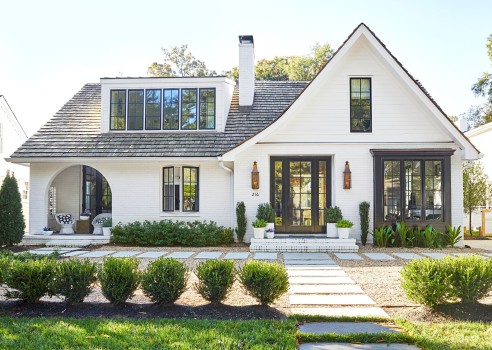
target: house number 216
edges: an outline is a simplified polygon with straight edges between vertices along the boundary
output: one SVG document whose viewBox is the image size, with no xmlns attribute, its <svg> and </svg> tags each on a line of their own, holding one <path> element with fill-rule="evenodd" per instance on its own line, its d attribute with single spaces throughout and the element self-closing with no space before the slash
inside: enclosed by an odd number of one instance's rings
<svg viewBox="0 0 492 350">
<path fill-rule="evenodd" d="M 259 195 L 259 193 L 257 192 L 252 192 L 252 196 L 254 197 L 258 197 Z"/>
</svg>

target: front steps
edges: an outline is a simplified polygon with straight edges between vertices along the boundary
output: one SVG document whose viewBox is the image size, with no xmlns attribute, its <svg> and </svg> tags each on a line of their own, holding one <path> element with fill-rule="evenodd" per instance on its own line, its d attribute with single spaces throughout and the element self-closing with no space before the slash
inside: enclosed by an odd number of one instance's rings
<svg viewBox="0 0 492 350">
<path fill-rule="evenodd" d="M 272 239 L 251 238 L 250 245 L 250 252 L 257 252 L 263 251 L 268 252 L 356 252 L 359 250 L 355 239 L 350 239 L 327 238 L 323 235 L 298 236 L 294 235 L 278 235 Z"/>
<path fill-rule="evenodd" d="M 58 234 L 48 235 L 41 235 L 25 234 L 22 240 L 21 245 L 44 245 L 48 246 L 71 247 L 80 247 L 84 246 L 106 244 L 110 242 L 110 236 L 97 235 L 89 234 L 80 234 L 62 235 Z"/>
</svg>

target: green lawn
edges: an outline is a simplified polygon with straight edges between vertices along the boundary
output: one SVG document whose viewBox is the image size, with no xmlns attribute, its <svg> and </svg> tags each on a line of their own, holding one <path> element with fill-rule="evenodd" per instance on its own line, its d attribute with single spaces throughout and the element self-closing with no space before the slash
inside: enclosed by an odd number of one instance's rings
<svg viewBox="0 0 492 350">
<path fill-rule="evenodd" d="M 237 321 L 150 319 L 148 320 L 47 318 L 26 318 L 0 317 L 0 349 L 185 349 L 296 349 L 297 341 L 305 342 L 312 341 L 376 342 L 381 340 L 412 343 L 428 350 L 492 350 L 492 324 L 477 322 L 416 323 L 400 320 L 394 321 L 405 333 L 389 335 L 321 335 L 297 334 L 295 317 L 284 321 L 259 320 Z"/>
</svg>

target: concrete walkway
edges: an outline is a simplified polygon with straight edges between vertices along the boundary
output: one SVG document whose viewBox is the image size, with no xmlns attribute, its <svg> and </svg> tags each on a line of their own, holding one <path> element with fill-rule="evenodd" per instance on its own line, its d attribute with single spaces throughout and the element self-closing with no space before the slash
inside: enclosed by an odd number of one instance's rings
<svg viewBox="0 0 492 350">
<path fill-rule="evenodd" d="M 469 246 L 472 248 L 484 249 L 485 250 L 492 251 L 492 239 L 489 239 L 485 240 L 466 240 L 465 239 L 464 244 Z"/>
</svg>

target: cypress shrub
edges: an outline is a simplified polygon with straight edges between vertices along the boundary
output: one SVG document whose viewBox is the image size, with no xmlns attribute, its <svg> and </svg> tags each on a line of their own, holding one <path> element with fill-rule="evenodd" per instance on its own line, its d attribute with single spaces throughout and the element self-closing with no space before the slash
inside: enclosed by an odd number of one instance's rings
<svg viewBox="0 0 492 350">
<path fill-rule="evenodd" d="M 5 274 L 4 279 L 5 284 L 11 289 L 6 292 L 5 296 L 8 298 L 14 298 L 31 303 L 35 303 L 39 301 L 39 299 L 46 295 L 50 295 L 53 287 L 53 281 L 55 274 L 56 261 L 52 259 L 42 259 L 40 260 L 25 260 L 27 261 L 12 260 L 10 264 L 9 268 Z"/>
<path fill-rule="evenodd" d="M 186 289 L 188 277 L 188 271 L 183 263 L 175 259 L 161 257 L 150 264 L 143 274 L 142 281 L 142 288 L 145 295 L 149 297 L 153 302 L 158 303 L 167 304 L 174 303 Z"/>
<path fill-rule="evenodd" d="M 14 176 L 7 173 L 7 175 L 4 179 L 0 191 L 0 246 L 11 246 L 21 242 L 24 234 L 25 224 L 22 209 L 22 204 L 17 182 Z"/>
<path fill-rule="evenodd" d="M 238 242 L 243 242 L 247 227 L 247 222 L 245 205 L 242 201 L 237 203 L 236 208 L 237 227 L 236 231 Z"/>
<path fill-rule="evenodd" d="M 288 282 L 288 276 L 285 267 L 278 264 L 251 260 L 247 262 L 239 272 L 238 277 L 241 283 L 248 293 L 258 300 L 261 304 L 266 305 L 273 303 L 278 297 L 287 292 L 289 283 Z"/>
<path fill-rule="evenodd" d="M 367 242 L 367 239 L 369 231 L 369 213 L 370 203 L 369 203 L 365 201 L 360 203 L 359 208 L 360 221 L 361 229 L 361 244 L 365 246 Z"/>
<path fill-rule="evenodd" d="M 125 303 L 127 299 L 131 298 L 134 294 L 140 283 L 141 278 L 141 274 L 138 269 L 139 260 L 135 258 L 120 258 L 110 257 L 104 261 L 103 265 L 98 275 L 103 295 L 112 303 L 117 305 Z"/>
<path fill-rule="evenodd" d="M 55 293 L 63 296 L 66 302 L 70 304 L 83 302 L 84 298 L 89 295 L 93 287 L 93 285 L 97 280 L 97 264 L 88 259 L 82 260 L 76 259 L 64 260 L 57 266 L 55 282 Z"/>
<path fill-rule="evenodd" d="M 225 299 L 233 284 L 235 279 L 234 272 L 234 262 L 231 260 L 213 260 L 209 260 L 198 265 L 196 272 L 199 282 L 194 284 L 198 293 L 205 299 L 213 303 L 219 303 Z"/>
</svg>

